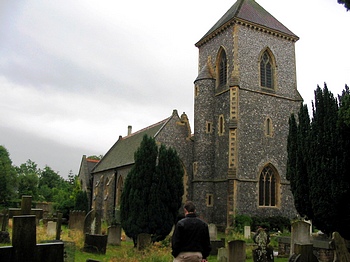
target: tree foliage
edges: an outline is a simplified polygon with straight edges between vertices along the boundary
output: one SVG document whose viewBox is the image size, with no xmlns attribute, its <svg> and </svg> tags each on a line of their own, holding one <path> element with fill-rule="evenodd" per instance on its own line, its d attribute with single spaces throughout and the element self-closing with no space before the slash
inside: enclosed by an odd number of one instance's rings
<svg viewBox="0 0 350 262">
<path fill-rule="evenodd" d="M 328 89 L 326 84 L 322 90 L 319 86 L 315 91 L 315 100 L 312 107 L 312 121 L 310 121 L 308 110 L 306 105 L 302 105 L 299 111 L 298 118 L 298 125 L 294 115 L 291 115 L 289 122 L 289 132 L 287 149 L 288 153 L 287 170 L 287 178 L 290 182 L 296 208 L 299 214 L 313 220 L 314 225 L 325 233 L 331 233 L 336 230 L 345 237 L 350 237 L 350 205 L 348 202 L 350 191 L 349 163 L 350 159 L 349 155 L 350 147 L 350 124 L 350 97 L 349 90 L 347 86 L 339 98 L 340 103 Z"/>
<path fill-rule="evenodd" d="M 350 0 L 338 0 L 339 5 L 340 4 L 343 4 L 347 10 L 348 12 L 350 9 Z"/>
<path fill-rule="evenodd" d="M 0 146 L 0 199 L 0 203 L 5 204 L 12 198 L 14 197 L 15 191 L 15 174 L 11 159 L 9 154 L 7 150 L 4 146 Z"/>
<path fill-rule="evenodd" d="M 177 216 L 181 203 L 181 198 L 183 194 L 183 170 L 178 156 L 175 150 L 170 148 L 166 150 L 165 146 L 160 146 L 159 151 L 154 138 L 145 135 L 140 146 L 134 155 L 135 163 L 126 178 L 121 198 L 121 220 L 122 226 L 126 234 L 135 240 L 140 233 L 149 233 L 154 241 L 158 241 L 165 238 L 170 232 Z"/>
</svg>

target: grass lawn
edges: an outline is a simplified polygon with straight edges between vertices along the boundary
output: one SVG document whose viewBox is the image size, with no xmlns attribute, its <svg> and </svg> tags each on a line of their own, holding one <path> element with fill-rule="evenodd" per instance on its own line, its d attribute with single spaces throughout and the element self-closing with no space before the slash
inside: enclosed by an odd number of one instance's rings
<svg viewBox="0 0 350 262">
<path fill-rule="evenodd" d="M 61 238 L 63 241 L 75 243 L 67 246 L 68 257 L 74 255 L 74 262 L 86 262 L 87 259 L 94 259 L 102 262 L 135 262 L 139 261 L 148 262 L 171 262 L 172 260 L 171 249 L 169 244 L 169 240 L 161 243 L 156 243 L 146 250 L 141 252 L 136 250 L 133 246 L 133 241 L 122 241 L 121 246 L 114 246 L 108 245 L 107 250 L 105 255 L 101 255 L 88 253 L 82 251 L 84 240 L 82 232 L 72 231 L 63 226 L 62 231 Z M 46 228 L 43 225 L 37 226 L 37 243 L 44 241 L 51 240 L 55 237 L 47 237 L 46 232 Z M 246 249 L 247 253 L 247 258 L 246 262 L 253 262 L 252 255 L 252 251 L 253 245 L 251 240 L 248 240 Z M 208 259 L 209 262 L 217 262 L 217 257 L 211 255 Z M 273 261 L 278 262 L 287 262 L 288 258 L 277 258 Z M 231 236 L 231 238 L 237 238 L 237 236 Z M 11 228 L 9 228 L 10 234 L 11 236 Z M 4 244 L 0 245 L 4 247 Z"/>
</svg>

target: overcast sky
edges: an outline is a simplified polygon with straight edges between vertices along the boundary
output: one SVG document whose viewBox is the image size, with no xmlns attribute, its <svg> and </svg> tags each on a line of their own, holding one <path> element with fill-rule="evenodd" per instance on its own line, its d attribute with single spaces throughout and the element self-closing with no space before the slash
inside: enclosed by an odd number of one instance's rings
<svg viewBox="0 0 350 262">
<path fill-rule="evenodd" d="M 73 0 L 47 1 L 43 0 L 25 1 L 0 0 L 0 144 L 6 147 L 15 166 L 32 159 L 42 169 L 46 164 L 65 178 L 71 170 L 78 175 L 82 155 L 104 155 L 120 136 L 126 136 L 128 124 L 136 131 L 170 116 L 173 109 L 177 109 L 180 114 L 185 111 L 193 124 L 193 82 L 197 75 L 198 50 L 194 45 L 233 4 L 236 0 L 180 0 L 174 1 L 148 0 L 121 1 L 109 0 Z M 346 83 L 350 86 L 350 53 L 348 49 L 350 42 L 350 13 L 335 0 L 256 0 L 261 5 L 300 38 L 296 45 L 298 89 L 306 103 L 310 104 L 317 85 L 323 87 L 324 81 L 335 95 L 341 92 Z"/>
</svg>

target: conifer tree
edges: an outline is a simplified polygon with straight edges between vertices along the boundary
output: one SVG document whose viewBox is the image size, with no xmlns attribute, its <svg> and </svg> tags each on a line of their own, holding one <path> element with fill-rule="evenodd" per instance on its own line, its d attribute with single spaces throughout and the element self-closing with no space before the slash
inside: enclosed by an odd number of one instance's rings
<svg viewBox="0 0 350 262">
<path fill-rule="evenodd" d="M 134 155 L 135 163 L 128 175 L 125 181 L 121 199 L 121 204 L 120 208 L 121 214 L 121 223 L 126 235 L 133 238 L 136 246 L 137 235 L 141 233 L 149 233 L 152 237 L 153 241 L 159 241 L 165 238 L 170 232 L 177 216 L 181 203 L 181 198 L 183 194 L 183 185 L 182 183 L 183 171 L 180 160 L 175 150 L 170 148 L 168 149 L 163 145 L 160 146 L 159 151 L 154 138 L 149 137 L 145 135 L 140 146 Z"/>
<path fill-rule="evenodd" d="M 290 128 L 289 132 L 287 149 L 288 153 L 287 172 L 287 179 L 290 180 L 291 188 L 295 202 L 295 206 L 299 214 L 313 220 L 314 225 L 319 229 L 329 234 L 336 230 L 345 238 L 350 238 L 350 205 L 348 200 L 350 195 L 349 163 L 350 159 L 349 147 L 350 143 L 350 121 L 345 121 L 350 119 L 350 101 L 348 87 L 340 99 L 339 108 L 337 100 L 325 85 L 322 90 L 319 86 L 315 91 L 315 99 L 312 110 L 313 114 L 312 122 L 310 122 L 306 105 L 301 107 L 298 116 L 298 125 L 293 114 L 291 117 L 289 123 Z"/>
</svg>

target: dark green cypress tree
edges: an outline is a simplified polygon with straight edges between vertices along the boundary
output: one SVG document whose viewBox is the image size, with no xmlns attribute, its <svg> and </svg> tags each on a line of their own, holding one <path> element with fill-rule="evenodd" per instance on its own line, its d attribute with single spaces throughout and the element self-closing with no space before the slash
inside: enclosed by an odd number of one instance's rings
<svg viewBox="0 0 350 262">
<path fill-rule="evenodd" d="M 325 233 L 330 234 L 336 230 L 345 238 L 350 239 L 350 204 L 348 200 L 350 196 L 350 94 L 348 86 L 339 97 L 339 103 L 325 85 L 322 90 L 319 86 L 315 91 L 315 100 L 313 104 L 313 117 L 311 123 L 308 114 L 307 106 L 301 106 L 298 116 L 298 125 L 293 115 L 291 116 L 289 124 L 290 127 L 288 139 L 288 148 L 287 177 L 290 181 L 297 211 L 302 215 L 313 220 L 314 225 Z"/>
<path fill-rule="evenodd" d="M 313 215 L 312 219 L 315 225 L 321 230 L 326 233 L 332 233 L 337 217 L 337 212 L 332 193 L 332 185 L 338 169 L 338 154 L 339 136 L 337 130 L 337 118 L 338 106 L 337 101 L 325 85 L 323 91 L 319 86 L 315 92 L 315 100 L 313 110 L 313 117 L 311 125 L 311 141 L 310 146 L 311 150 L 310 159 L 309 177 L 310 199 L 312 207 Z"/>
<path fill-rule="evenodd" d="M 149 226 L 150 219 L 149 218 L 149 214 L 151 211 L 149 207 L 151 199 L 150 199 L 153 180 L 156 173 L 156 163 L 158 151 L 156 143 L 154 139 L 145 135 L 140 146 L 134 155 L 135 164 L 127 176 L 121 198 L 121 223 L 126 235 L 133 238 L 135 244 L 138 233 L 151 233 Z"/>
<path fill-rule="evenodd" d="M 183 182 L 183 168 L 177 152 L 171 147 L 167 149 L 164 145 L 161 145 L 159 150 L 158 167 L 158 189 L 153 192 L 158 200 L 157 207 L 154 208 L 159 212 L 153 212 L 154 217 L 154 221 L 156 221 L 155 234 L 157 240 L 162 240 L 170 233 L 178 215 L 179 210 L 181 206 L 183 193 L 184 193 Z"/>
<path fill-rule="evenodd" d="M 167 149 L 164 145 L 160 145 L 159 152 L 154 138 L 144 136 L 140 146 L 135 153 L 135 163 L 128 175 L 125 181 L 121 199 L 121 223 L 126 235 L 133 238 L 136 245 L 137 234 L 144 233 L 151 234 L 153 241 L 159 241 L 164 239 L 171 231 L 176 219 L 181 203 L 183 192 L 183 169 L 177 152 L 171 148 Z"/>
</svg>

